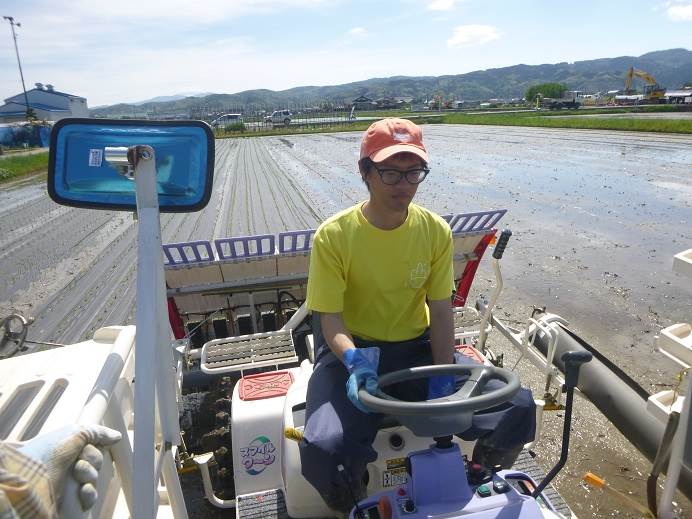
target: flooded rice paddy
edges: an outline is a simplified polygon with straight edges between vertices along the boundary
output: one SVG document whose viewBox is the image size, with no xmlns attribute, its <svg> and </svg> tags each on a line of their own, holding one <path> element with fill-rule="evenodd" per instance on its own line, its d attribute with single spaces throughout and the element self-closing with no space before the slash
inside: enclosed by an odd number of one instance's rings
<svg viewBox="0 0 692 519">
<path fill-rule="evenodd" d="M 475 126 L 434 125 L 423 127 L 431 161 L 431 174 L 419 188 L 417 202 L 440 213 L 468 212 L 501 207 L 509 210 L 501 224 L 514 232 L 502 263 L 506 289 L 500 300 L 499 316 L 521 323 L 534 303 L 569 319 L 574 330 L 613 359 L 652 394 L 674 384 L 675 367 L 654 351 L 654 334 L 671 323 L 692 320 L 692 282 L 671 271 L 672 255 L 692 246 L 692 136 L 597 131 Z M 100 326 L 133 322 L 136 231 L 131 214 L 74 209 L 55 205 L 40 184 L 0 191 L 0 317 L 17 310 L 36 319 L 29 332 L 29 340 L 68 343 L 86 339 Z M 356 171 L 360 136 L 355 133 L 217 140 L 215 182 L 211 203 L 200 213 L 161 216 L 164 243 L 316 227 L 324 218 L 367 197 L 367 192 Z M 555 484 L 580 517 L 629 516 L 624 510 L 578 482 L 588 469 L 605 476 L 612 485 L 630 491 L 643 501 L 647 464 L 588 402 L 580 401 L 575 415 L 572 456 Z M 537 460 L 547 469 L 559 458 L 562 416 L 550 415 Z M 492 288 L 492 275 L 487 258 L 477 275 L 471 296 Z M 533 369 L 521 373 L 525 380 L 540 381 Z M 689 502 L 681 497 L 682 514 L 692 513 Z"/>
</svg>

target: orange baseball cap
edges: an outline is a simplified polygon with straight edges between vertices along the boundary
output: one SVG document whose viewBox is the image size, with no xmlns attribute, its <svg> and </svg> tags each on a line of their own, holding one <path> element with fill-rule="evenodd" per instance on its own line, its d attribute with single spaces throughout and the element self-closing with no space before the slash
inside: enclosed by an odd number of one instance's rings
<svg viewBox="0 0 692 519">
<path fill-rule="evenodd" d="M 398 153 L 406 152 L 415 154 L 427 163 L 429 162 L 428 155 L 422 140 L 422 132 L 421 128 L 409 120 L 397 118 L 386 118 L 375 122 L 367 129 L 362 138 L 360 153 L 360 159 L 369 158 L 377 164 Z"/>
</svg>

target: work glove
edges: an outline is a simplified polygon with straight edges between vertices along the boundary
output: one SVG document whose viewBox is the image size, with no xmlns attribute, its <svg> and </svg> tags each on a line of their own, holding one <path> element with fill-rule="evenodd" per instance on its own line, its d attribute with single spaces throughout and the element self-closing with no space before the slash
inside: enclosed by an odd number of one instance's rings
<svg viewBox="0 0 692 519">
<path fill-rule="evenodd" d="M 112 445 L 121 439 L 121 434 L 117 431 L 98 425 L 87 425 L 81 426 L 74 424 L 39 436 L 17 447 L 19 451 L 31 458 L 44 464 L 47 470 L 49 480 L 56 499 L 56 503 L 60 504 L 62 500 L 66 479 L 70 476 L 79 483 L 79 498 L 83 511 L 89 510 L 94 504 L 97 498 L 96 483 L 99 471 L 103 463 L 103 455 L 98 447 L 104 447 Z"/>
<path fill-rule="evenodd" d="M 427 399 L 430 400 L 448 396 L 454 393 L 455 389 L 455 375 L 440 375 L 431 377 L 430 376 L 428 383 L 428 394 Z"/>
<path fill-rule="evenodd" d="M 364 406 L 360 401 L 358 397 L 358 389 L 364 387 L 368 393 L 374 394 L 378 388 L 378 380 L 377 369 L 379 361 L 380 350 L 376 347 L 371 347 L 367 348 L 355 348 L 346 350 L 343 354 L 343 361 L 350 375 L 346 385 L 347 396 L 354 406 L 364 413 L 372 412 Z"/>
</svg>

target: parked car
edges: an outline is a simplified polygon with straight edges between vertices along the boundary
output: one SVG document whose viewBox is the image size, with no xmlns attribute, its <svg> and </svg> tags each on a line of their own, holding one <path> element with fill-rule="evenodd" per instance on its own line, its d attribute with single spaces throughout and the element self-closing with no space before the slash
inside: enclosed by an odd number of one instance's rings
<svg viewBox="0 0 692 519">
<path fill-rule="evenodd" d="M 225 114 L 217 118 L 211 122 L 211 126 L 214 128 L 222 126 L 230 125 L 236 123 L 242 123 L 243 121 L 242 114 L 236 113 L 231 114 Z"/>
<path fill-rule="evenodd" d="M 265 117 L 265 122 L 273 124 L 279 124 L 283 123 L 284 125 L 288 126 L 291 122 L 292 113 L 288 110 L 279 110 L 272 112 L 272 114 Z"/>
</svg>

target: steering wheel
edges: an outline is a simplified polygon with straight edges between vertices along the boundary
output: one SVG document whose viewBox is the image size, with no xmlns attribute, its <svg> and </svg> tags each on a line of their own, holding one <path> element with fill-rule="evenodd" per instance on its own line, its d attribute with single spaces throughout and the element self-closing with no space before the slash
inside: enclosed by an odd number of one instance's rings
<svg viewBox="0 0 692 519">
<path fill-rule="evenodd" d="M 379 389 L 376 395 L 369 394 L 364 388 L 359 389 L 358 397 L 365 406 L 374 411 L 394 416 L 417 436 L 440 436 L 462 432 L 470 427 L 474 412 L 485 410 L 509 401 L 520 389 L 520 383 L 517 375 L 505 369 L 482 365 L 477 366 L 455 365 L 450 364 L 408 368 L 380 376 L 378 380 Z M 457 391 L 449 396 L 432 400 L 413 402 L 398 400 L 380 389 L 394 384 L 438 375 L 468 375 L 467 379 Z M 493 380 L 503 381 L 504 385 L 483 393 L 488 383 Z"/>
</svg>

